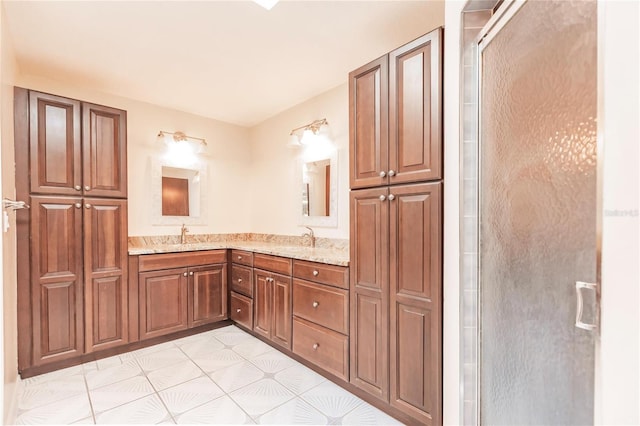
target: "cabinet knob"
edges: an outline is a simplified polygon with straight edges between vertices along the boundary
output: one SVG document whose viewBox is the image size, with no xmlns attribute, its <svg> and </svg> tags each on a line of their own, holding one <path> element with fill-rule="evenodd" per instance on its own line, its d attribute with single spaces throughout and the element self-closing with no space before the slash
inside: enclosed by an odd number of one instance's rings
<svg viewBox="0 0 640 426">
<path fill-rule="evenodd" d="M 319 345 L 318 343 L 314 343 L 312 347 L 314 351 L 318 349 Z"/>
<path fill-rule="evenodd" d="M 389 170 L 388 175 L 390 177 L 392 177 L 396 175 L 396 172 L 393 170 Z"/>
<path fill-rule="evenodd" d="M 242 256 L 238 256 L 238 260 L 242 260 Z"/>
<path fill-rule="evenodd" d="M 89 187 L 88 185 L 84 187 L 85 191 L 90 191 L 91 187 L 90 189 L 90 185 Z"/>
<path fill-rule="evenodd" d="M 386 200 L 386 196 L 384 195 L 380 195 L 379 197 L 380 201 L 384 201 Z"/>
<path fill-rule="evenodd" d="M 88 209 L 92 208 L 91 207 L 91 204 L 87 203 L 86 205 L 85 203 L 85 208 Z"/>
<path fill-rule="evenodd" d="M 189 275 L 192 276 L 194 275 L 194 272 L 190 271 L 192 272 L 189 272 Z"/>
<path fill-rule="evenodd" d="M 79 191 L 83 188 L 79 185 L 77 185 L 73 188 L 77 191 Z"/>
<path fill-rule="evenodd" d="M 238 278 L 237 281 L 238 283 L 242 283 L 243 279 L 242 281 L 242 278 Z"/>
<path fill-rule="evenodd" d="M 319 302 L 315 301 L 312 303 L 313 308 L 317 308 L 319 306 Z"/>
<path fill-rule="evenodd" d="M 187 272 L 184 272 L 183 275 L 184 276 L 186 277 L 187 276 Z"/>
<path fill-rule="evenodd" d="M 82 204 L 81 206 L 81 203 L 75 203 L 75 207 L 77 208 L 81 208 Z"/>
<path fill-rule="evenodd" d="M 240 307 L 239 309 L 238 307 L 236 310 L 237 313 L 240 313 L 241 311 Z"/>
<path fill-rule="evenodd" d="M 313 273 L 314 276 L 318 276 L 319 275 L 319 271 L 318 270 L 314 270 Z"/>
<path fill-rule="evenodd" d="M 391 193 L 388 197 L 389 202 L 390 201 L 393 201 L 395 198 L 396 197 L 392 194 Z"/>
<path fill-rule="evenodd" d="M 385 171 L 381 171 L 379 174 L 380 177 L 382 178 L 386 177 L 386 173 Z"/>
</svg>

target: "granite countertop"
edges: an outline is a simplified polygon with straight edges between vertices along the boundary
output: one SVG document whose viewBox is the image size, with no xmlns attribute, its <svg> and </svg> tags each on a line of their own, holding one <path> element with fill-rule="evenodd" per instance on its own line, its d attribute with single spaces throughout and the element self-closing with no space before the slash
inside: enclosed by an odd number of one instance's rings
<svg viewBox="0 0 640 426">
<path fill-rule="evenodd" d="M 338 248 L 323 248 L 319 247 L 313 248 L 305 246 L 295 245 L 283 245 L 271 242 L 238 241 L 218 242 L 192 242 L 184 244 L 155 244 L 140 246 L 134 246 L 130 245 L 128 251 L 129 255 L 139 255 L 163 253 L 182 252 L 219 249 L 237 249 L 272 255 L 341 266 L 349 266 L 349 251 Z"/>
</svg>

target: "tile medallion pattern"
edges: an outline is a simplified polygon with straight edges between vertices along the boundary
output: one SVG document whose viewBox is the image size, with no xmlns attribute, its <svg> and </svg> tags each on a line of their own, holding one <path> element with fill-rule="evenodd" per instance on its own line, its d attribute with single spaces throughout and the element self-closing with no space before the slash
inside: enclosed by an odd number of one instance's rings
<svg viewBox="0 0 640 426">
<path fill-rule="evenodd" d="M 24 380 L 20 386 L 17 417 L 10 423 L 21 424 L 319 424 L 354 424 L 391 425 L 400 423 L 299 363 L 233 325 L 211 331 Z"/>
</svg>

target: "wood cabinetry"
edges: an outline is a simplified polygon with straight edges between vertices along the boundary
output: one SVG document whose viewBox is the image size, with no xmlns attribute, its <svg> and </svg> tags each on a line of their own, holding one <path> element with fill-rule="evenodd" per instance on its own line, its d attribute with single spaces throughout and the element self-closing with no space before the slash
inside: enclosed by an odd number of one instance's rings
<svg viewBox="0 0 640 426">
<path fill-rule="evenodd" d="M 139 274 L 138 286 L 139 320 L 139 335 L 141 340 L 159 336 L 222 320 L 227 318 L 227 280 L 226 249 L 193 253 L 174 253 L 139 256 L 138 264 Z"/>
<path fill-rule="evenodd" d="M 350 73 L 349 78 L 350 106 L 350 188 L 359 188 L 441 179 L 442 149 L 442 114 L 442 29 L 439 28 Z"/>
<path fill-rule="evenodd" d="M 253 253 L 240 250 L 231 250 L 231 259 L 232 263 L 231 270 L 230 286 L 231 290 L 230 295 L 230 318 L 238 324 L 249 330 L 253 330 L 254 321 L 253 317 L 254 313 L 254 308 L 253 293 L 254 295 Z"/>
<path fill-rule="evenodd" d="M 350 330 L 350 382 L 390 406 L 390 410 L 408 416 L 416 423 L 434 425 L 442 422 L 442 180 L 442 29 L 438 29 L 350 73 L 350 181 L 352 190 L 350 197 Z"/>
<path fill-rule="evenodd" d="M 291 349 L 292 324 L 291 303 L 291 288 L 292 280 L 290 275 L 283 275 L 282 272 L 291 271 L 291 259 L 259 254 L 254 254 L 254 290 L 253 294 L 254 312 L 254 332 L 287 349 Z M 276 270 L 280 273 L 269 270 L 257 269 L 258 265 Z"/>
<path fill-rule="evenodd" d="M 88 353 L 128 343 L 127 268 L 126 133 L 126 112 L 63 97 L 17 88 L 14 97 L 16 176 L 16 196 L 32 205 L 31 211 L 17 211 L 18 327 L 18 362 L 20 372 L 36 367 L 69 360 Z"/>
</svg>

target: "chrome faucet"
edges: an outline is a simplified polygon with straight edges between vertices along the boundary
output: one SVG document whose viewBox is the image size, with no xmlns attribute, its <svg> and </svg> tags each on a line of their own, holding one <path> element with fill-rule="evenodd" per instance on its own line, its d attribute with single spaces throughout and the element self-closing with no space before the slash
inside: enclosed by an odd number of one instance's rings
<svg viewBox="0 0 640 426">
<path fill-rule="evenodd" d="M 304 227 L 310 231 L 307 233 L 303 233 L 302 238 L 308 237 L 310 241 L 310 245 L 313 249 L 315 246 L 315 237 L 313 229 L 309 227 L 306 226 Z"/>
<path fill-rule="evenodd" d="M 186 228 L 185 224 L 182 224 L 181 231 L 181 235 L 180 242 L 181 244 L 185 244 L 186 242 L 186 233 L 189 231 L 188 228 Z"/>
</svg>

